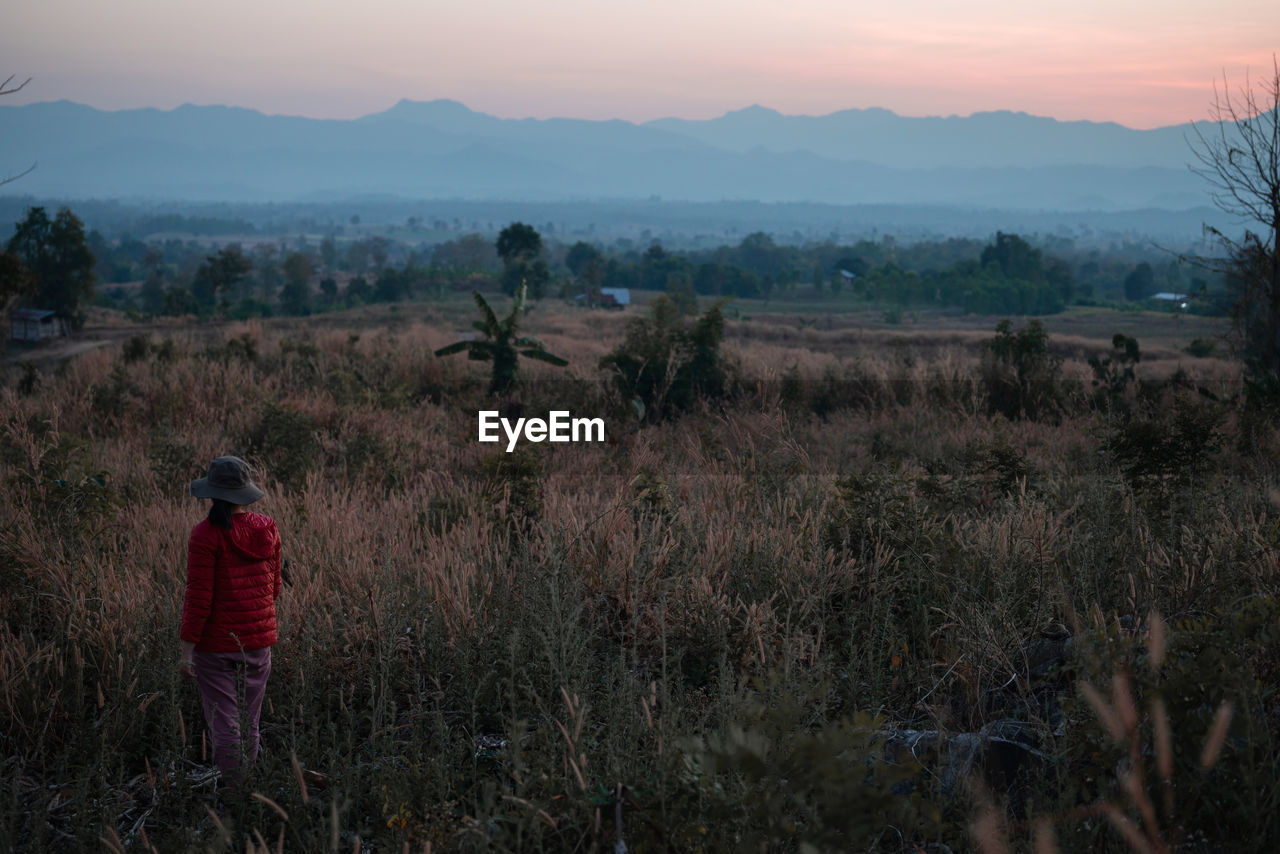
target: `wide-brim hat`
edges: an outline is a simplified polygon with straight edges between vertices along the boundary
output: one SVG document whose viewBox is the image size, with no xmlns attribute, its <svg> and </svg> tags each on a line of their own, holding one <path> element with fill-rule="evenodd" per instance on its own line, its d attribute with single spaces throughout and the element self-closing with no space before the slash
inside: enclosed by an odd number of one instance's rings
<svg viewBox="0 0 1280 854">
<path fill-rule="evenodd" d="M 211 462 L 207 476 L 193 481 L 190 488 L 192 495 L 198 498 L 220 499 L 236 505 L 246 505 L 256 502 L 266 494 L 252 482 L 248 465 L 240 458 L 233 456 L 221 456 Z"/>
</svg>

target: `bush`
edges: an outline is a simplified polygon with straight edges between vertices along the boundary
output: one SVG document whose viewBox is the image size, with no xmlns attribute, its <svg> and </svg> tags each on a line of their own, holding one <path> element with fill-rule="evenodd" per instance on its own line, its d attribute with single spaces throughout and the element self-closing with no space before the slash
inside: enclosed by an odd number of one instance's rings
<svg viewBox="0 0 1280 854">
<path fill-rule="evenodd" d="M 794 850 L 809 852 L 868 850 L 884 838 L 899 840 L 940 817 L 938 810 L 924 801 L 913 782 L 921 770 L 919 764 L 892 764 L 885 759 L 885 721 L 868 714 L 854 714 L 813 725 L 808 722 L 816 696 L 799 696 L 790 688 L 747 701 L 741 715 L 721 732 L 686 738 L 683 745 L 686 784 L 703 803 L 708 844 L 719 850 L 759 851 Z M 777 689 L 755 679 L 755 690 L 770 694 Z M 688 833 L 690 843 L 698 839 L 695 833 Z"/>
<path fill-rule="evenodd" d="M 91 391 L 90 399 L 93 410 L 112 423 L 116 423 L 123 418 L 130 408 L 136 389 L 123 363 L 117 363 L 103 382 L 95 385 Z"/>
<path fill-rule="evenodd" d="M 683 319 L 677 306 L 666 297 L 658 297 L 652 304 L 649 317 L 635 319 L 628 324 L 623 342 L 601 360 L 601 367 L 614 373 L 622 394 L 643 404 L 647 421 L 658 421 L 675 413 L 690 410 L 697 401 L 721 397 L 726 392 L 726 374 L 719 348 L 724 332 L 723 303 L 716 303 L 691 323 Z"/>
<path fill-rule="evenodd" d="M 523 447 L 511 453 L 499 452 L 485 457 L 479 465 L 483 484 L 483 493 L 497 520 L 513 524 L 516 528 L 526 530 L 536 523 L 541 516 L 543 505 L 543 470 L 541 457 L 534 447 Z"/>
<path fill-rule="evenodd" d="M 286 406 L 271 402 L 265 407 L 261 418 L 244 438 L 246 453 L 260 464 L 260 468 L 290 489 L 301 488 L 307 474 L 322 458 L 322 449 L 318 436 L 319 425 L 313 417 Z"/>
<path fill-rule="evenodd" d="M 1035 420 L 1060 411 L 1060 379 L 1062 358 L 1050 352 L 1048 345 L 1048 334 L 1039 320 L 1033 320 L 1023 327 L 1013 331 L 1011 321 L 1004 319 L 997 324 L 994 337 L 985 342 L 981 371 L 982 384 L 987 395 L 989 412 L 1003 414 L 1010 419 L 1025 418 Z"/>
<path fill-rule="evenodd" d="M 122 357 L 127 364 L 143 360 L 150 354 L 152 347 L 150 336 L 142 334 L 136 334 L 127 339 L 122 349 Z"/>
<path fill-rule="evenodd" d="M 1142 358 L 1137 340 L 1117 332 L 1113 337 L 1111 354 L 1105 358 L 1096 356 L 1089 357 L 1089 363 L 1094 375 L 1095 400 L 1098 405 L 1107 408 L 1119 405 L 1129 384 L 1136 382 L 1134 367 Z"/>
<path fill-rule="evenodd" d="M 1185 394 L 1175 399 L 1172 409 L 1157 408 L 1154 415 L 1144 418 L 1129 418 L 1118 422 L 1111 428 L 1104 441 L 1104 447 L 1135 492 L 1154 490 L 1163 494 L 1190 486 L 1204 473 L 1212 469 L 1219 449 L 1219 429 L 1222 419 L 1222 412 L 1211 405 L 1197 403 Z"/>
<path fill-rule="evenodd" d="M 1199 358 L 1206 358 L 1214 355 L 1216 348 L 1216 342 L 1208 338 L 1196 338 L 1191 341 L 1185 349 L 1185 352 L 1194 357 Z"/>
</svg>

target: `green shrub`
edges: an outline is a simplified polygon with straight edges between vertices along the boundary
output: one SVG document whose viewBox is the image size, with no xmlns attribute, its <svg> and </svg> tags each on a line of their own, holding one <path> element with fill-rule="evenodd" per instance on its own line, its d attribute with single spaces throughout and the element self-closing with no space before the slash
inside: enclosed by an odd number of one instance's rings
<svg viewBox="0 0 1280 854">
<path fill-rule="evenodd" d="M 38 389 L 40 385 L 40 374 L 37 367 L 33 362 L 25 361 L 19 364 L 22 372 L 18 382 L 17 387 L 19 394 L 25 397 L 33 395 Z"/>
<path fill-rule="evenodd" d="M 1049 337 L 1040 320 L 1034 320 L 1014 331 L 1010 320 L 1004 319 L 997 324 L 994 337 L 985 342 L 981 370 L 982 383 L 987 396 L 989 411 L 1003 414 L 1010 419 L 1025 418 L 1033 420 L 1057 413 L 1060 409 L 1060 381 L 1062 358 L 1050 352 L 1048 344 Z"/>
<path fill-rule="evenodd" d="M 255 363 L 258 359 L 257 341 L 248 333 L 243 333 L 239 336 L 227 339 L 222 345 L 211 345 L 205 349 L 205 357 L 225 364 L 232 361 L 237 361 L 249 364 Z"/>
<path fill-rule="evenodd" d="M 1113 337 L 1111 355 L 1104 357 L 1092 356 L 1088 361 L 1094 375 L 1095 402 L 1103 408 L 1111 408 L 1119 405 L 1128 386 L 1136 381 L 1134 368 L 1141 359 L 1140 349 L 1137 340 L 1117 332 Z"/>
<path fill-rule="evenodd" d="M 676 305 L 664 296 L 654 300 L 648 317 L 634 319 L 628 324 L 623 342 L 601 360 L 600 367 L 614 374 L 620 390 L 625 397 L 641 401 L 644 407 L 646 420 L 655 421 L 692 408 L 697 401 L 721 397 L 726 391 L 727 378 L 719 347 L 725 333 L 721 302 L 711 306 L 691 323 L 684 319 Z"/>
<path fill-rule="evenodd" d="M 793 687 L 769 686 L 756 679 L 756 689 L 767 695 L 747 700 L 739 716 L 719 732 L 686 738 L 681 745 L 686 784 L 702 802 L 706 826 L 685 834 L 693 844 L 705 829 L 707 844 L 716 850 L 759 851 L 841 852 L 871 849 L 884 840 L 892 851 L 914 833 L 940 820 L 939 811 L 923 799 L 915 782 L 922 771 L 918 764 L 894 765 L 885 759 L 886 721 L 865 713 L 814 721 L 812 707 L 818 691 L 803 697 Z"/>
<path fill-rule="evenodd" d="M 149 334 L 136 334 L 129 337 L 122 348 L 122 357 L 127 364 L 143 360 L 152 352 L 152 345 Z"/>
<path fill-rule="evenodd" d="M 163 488 L 179 496 L 186 496 L 188 489 L 187 482 L 200 476 L 200 467 L 196 460 L 193 446 L 168 433 L 152 440 L 150 452 L 151 468 Z"/>
<path fill-rule="evenodd" d="M 1208 338 L 1196 338 L 1190 342 L 1184 351 L 1190 355 L 1197 358 L 1206 358 L 1214 355 L 1216 348 L 1216 342 Z"/>
<path fill-rule="evenodd" d="M 1220 446 L 1220 428 L 1223 412 L 1211 404 L 1201 404 L 1185 394 L 1176 397 L 1171 408 L 1158 406 L 1150 417 L 1132 417 L 1116 422 L 1105 437 L 1104 447 L 1131 487 L 1138 492 L 1153 490 L 1162 493 L 1191 486 L 1204 473 L 1212 469 Z"/>
<path fill-rule="evenodd" d="M 290 407 L 271 402 L 264 407 L 260 420 L 248 432 L 244 439 L 246 454 L 260 464 L 262 470 L 289 488 L 296 489 L 301 487 L 308 472 L 322 461 L 323 450 L 319 438 L 319 425 L 313 417 Z"/>
<path fill-rule="evenodd" d="M 972 443 L 964 449 L 961 457 L 970 471 L 992 479 L 995 489 L 1004 494 L 1016 493 L 1024 482 L 1030 487 L 1036 473 L 1025 452 L 1006 441 L 994 440 L 989 442 Z"/>
<path fill-rule="evenodd" d="M 131 379 L 127 369 L 123 363 L 116 363 L 108 376 L 104 381 L 93 386 L 90 397 L 91 406 L 95 412 L 112 422 L 122 419 L 129 410 L 136 392 L 136 388 Z"/>
</svg>

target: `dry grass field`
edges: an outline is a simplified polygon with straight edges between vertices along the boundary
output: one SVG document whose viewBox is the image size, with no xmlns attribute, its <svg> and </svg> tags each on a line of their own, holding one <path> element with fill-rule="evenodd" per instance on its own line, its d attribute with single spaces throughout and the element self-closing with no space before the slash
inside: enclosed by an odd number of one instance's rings
<svg viewBox="0 0 1280 854">
<path fill-rule="evenodd" d="M 292 320 L 95 332 L 104 343 L 63 360 L 35 351 L 10 355 L 0 396 L 0 848 L 21 851 L 609 851 L 998 851 L 1260 851 L 1280 848 L 1280 463 L 1276 413 L 1241 396 L 1238 365 L 1224 355 L 1195 359 L 1184 348 L 1227 331 L 1217 319 L 1078 311 L 1047 319 L 1049 349 L 1063 364 L 1022 387 L 1035 409 L 998 412 L 1013 369 L 984 350 L 997 318 L 921 316 L 893 325 L 867 313 L 811 314 L 761 306 L 728 314 L 722 348 L 724 392 L 667 418 L 641 420 L 598 361 L 623 341 L 631 314 L 537 305 L 526 326 L 570 367 L 525 363 L 515 396 L 526 416 L 558 408 L 607 420 L 605 443 L 524 445 L 513 455 L 476 440 L 476 410 L 494 407 L 484 363 L 431 354 L 467 329 L 475 308 L 459 299 Z M 242 797 L 217 796 L 198 698 L 176 667 L 187 536 L 203 511 L 186 486 L 223 452 L 250 459 L 269 495 L 261 505 L 281 529 L 288 575 L 263 726 L 263 754 Z M 1114 371 L 1098 386 L 1087 358 L 1108 356 L 1115 332 L 1137 337 L 1143 352 L 1131 378 Z"/>
</svg>

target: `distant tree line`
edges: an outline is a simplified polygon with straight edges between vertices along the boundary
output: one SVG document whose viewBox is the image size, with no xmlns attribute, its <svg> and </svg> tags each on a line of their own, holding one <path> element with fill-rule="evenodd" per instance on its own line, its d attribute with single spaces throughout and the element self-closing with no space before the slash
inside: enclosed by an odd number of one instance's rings
<svg viewBox="0 0 1280 854">
<path fill-rule="evenodd" d="M 750 233 L 734 244 L 705 249 L 669 250 L 656 241 L 642 248 L 629 243 L 548 242 L 533 225 L 513 221 L 493 241 L 476 232 L 435 244 L 412 244 L 375 234 L 345 240 L 332 233 L 316 241 L 304 237 L 225 243 L 191 239 L 142 240 L 127 235 L 113 241 L 89 231 L 65 208 L 51 221 L 41 208 L 31 208 L 8 246 L 13 257 L 0 272 L 10 292 L 57 280 L 75 296 L 37 299 L 76 314 L 92 295 L 99 304 L 142 314 L 245 318 L 276 314 L 299 315 L 495 287 L 510 295 L 524 284 L 531 299 L 589 297 L 603 288 L 628 288 L 667 293 L 677 305 L 693 305 L 698 297 L 761 299 L 817 298 L 893 308 L 940 307 L 981 314 L 1044 315 L 1075 303 L 1141 301 L 1161 290 L 1193 294 L 1221 291 L 1230 283 L 1199 270 L 1188 276 L 1174 258 L 1153 255 L 1136 244 L 1080 253 L 1067 242 L 1033 241 L 1000 231 L 988 242 L 957 238 L 901 244 L 890 236 L 843 245 L 831 240 L 800 245 L 779 243 L 763 232 Z M 89 266 L 87 280 L 53 272 L 36 236 L 83 246 Z M 1198 301 L 1197 309 L 1222 310 L 1227 301 Z"/>
</svg>

